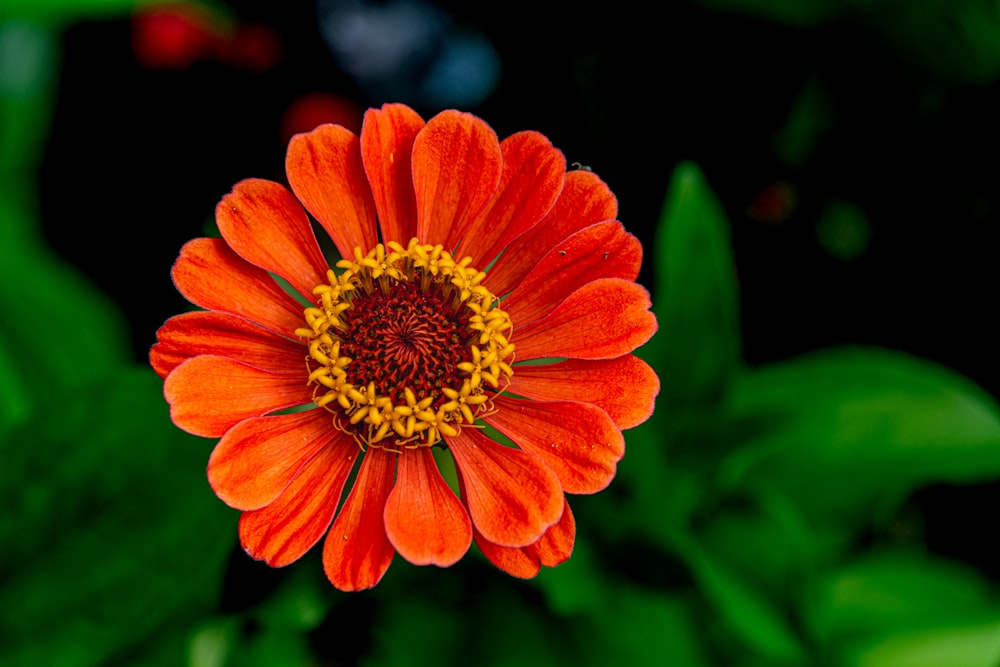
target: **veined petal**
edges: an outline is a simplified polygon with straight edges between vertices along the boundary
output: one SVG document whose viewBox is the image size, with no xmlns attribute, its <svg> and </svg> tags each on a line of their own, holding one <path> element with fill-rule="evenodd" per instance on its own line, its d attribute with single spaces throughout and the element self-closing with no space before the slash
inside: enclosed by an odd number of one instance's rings
<svg viewBox="0 0 1000 667">
<path fill-rule="evenodd" d="M 295 329 L 303 325 L 303 309 L 294 298 L 278 286 L 267 272 L 249 263 L 234 252 L 222 238 L 197 238 L 185 244 L 172 270 L 172 276 L 176 286 L 186 299 L 202 308 L 234 314 L 261 325 L 281 335 L 293 338 Z"/>
<path fill-rule="evenodd" d="M 388 538 L 400 555 L 415 565 L 432 564 L 443 567 L 449 566 L 461 559 L 471 545 L 472 533 L 470 521 L 465 509 L 441 475 L 430 448 L 419 447 L 413 450 L 403 452 L 399 457 L 396 483 L 386 502 L 384 517 Z"/>
<path fill-rule="evenodd" d="M 206 437 L 218 437 L 244 419 L 311 402 L 312 392 L 305 382 L 302 373 L 290 374 L 277 374 L 255 368 L 231 359 L 209 355 L 201 355 L 187 360 L 175 368 L 166 379 L 164 387 L 165 396 L 171 407 L 171 417 L 175 424 L 193 434 Z"/>
<path fill-rule="evenodd" d="M 562 508 L 562 489 L 555 474 L 532 454 L 499 444 L 473 428 L 462 429 L 457 436 L 446 438 L 462 481 L 464 498 L 475 527 L 491 542 L 502 546 L 519 547 L 535 542 L 545 530 L 559 519 Z"/>
<path fill-rule="evenodd" d="M 272 332 L 234 315 L 212 311 L 196 311 L 173 316 L 157 332 L 158 342 L 151 347 L 150 358 L 152 367 L 163 379 L 181 363 L 191 357 L 207 354 L 231 358 L 263 370 L 280 373 L 302 368 L 305 349 L 303 345 L 278 336 Z"/>
<path fill-rule="evenodd" d="M 330 414 L 324 410 L 313 409 L 303 412 L 246 419 L 228 430 L 213 450 L 207 469 L 209 483 L 219 498 L 232 507 L 242 510 L 255 510 L 270 504 L 282 493 L 305 463 L 335 440 L 347 440 L 353 447 L 353 441 L 332 426 Z"/>
<path fill-rule="evenodd" d="M 475 539 L 477 546 L 486 558 L 492 562 L 495 566 L 513 576 L 524 579 L 530 579 L 537 575 L 542 565 L 553 567 L 567 560 L 572 552 L 575 539 L 575 521 L 568 502 L 565 502 L 562 516 L 558 522 L 548 528 L 539 540 L 528 546 L 519 548 L 505 547 L 491 543 L 476 530 Z"/>
<path fill-rule="evenodd" d="M 415 190 L 417 221 L 416 232 L 422 243 L 443 245 L 450 251 L 471 221 L 494 195 L 500 180 L 502 159 L 497 136 L 485 122 L 470 114 L 448 109 L 432 118 L 416 137 L 412 155 L 413 182 Z"/>
<path fill-rule="evenodd" d="M 645 421 L 652 413 L 660 385 L 657 375 L 647 363 L 631 354 L 605 360 L 584 360 L 572 359 L 545 365 L 517 365 L 507 393 L 541 401 L 569 400 L 592 403 L 607 412 L 619 429 L 631 428 Z"/>
<path fill-rule="evenodd" d="M 505 308 L 513 321 L 524 324 L 544 316 L 582 285 L 600 278 L 619 278 L 633 282 L 638 275 L 642 258 L 642 247 L 638 240 L 626 231 L 620 222 L 612 220 L 588 226 L 558 243 L 536 266 L 511 293 L 505 302 Z"/>
<path fill-rule="evenodd" d="M 595 223 L 615 219 L 618 211 L 617 200 L 603 181 L 595 173 L 585 170 L 576 170 L 566 174 L 564 187 L 558 199 L 545 217 L 511 243 L 490 270 L 489 284 L 495 294 L 504 294 L 514 288 L 538 263 L 541 258 L 561 241 L 577 231 Z"/>
<path fill-rule="evenodd" d="M 575 291 L 545 317 L 515 328 L 514 335 L 518 360 L 560 357 L 591 359 L 614 358 L 633 351 L 650 339 L 657 329 L 655 316 L 649 309 L 651 304 L 648 292 L 636 283 L 618 278 L 606 278 L 590 282 Z"/>
<path fill-rule="evenodd" d="M 296 135 L 291 139 L 286 156 L 286 174 L 296 196 L 327 231 L 342 256 L 351 257 L 356 246 L 366 251 L 377 244 L 376 213 L 375 205 L 362 162 L 359 138 L 348 130 L 340 126 L 327 124 L 320 126 L 308 133 Z"/>
<path fill-rule="evenodd" d="M 417 113 L 403 104 L 386 104 L 380 109 L 369 109 L 365 114 L 360 140 L 363 163 L 374 197 L 383 242 L 396 241 L 404 245 L 416 234 L 416 202 L 413 185 L 411 153 L 416 135 L 426 124 Z"/>
<path fill-rule="evenodd" d="M 331 527 L 324 544 L 323 557 L 324 569 L 328 578 L 335 587 L 343 591 L 357 591 L 373 587 L 379 582 L 391 563 L 395 550 L 387 536 L 383 517 L 387 499 L 392 489 L 395 464 L 398 455 L 379 448 L 368 448 L 363 459 L 353 488 L 348 496 L 342 509 Z"/>
<path fill-rule="evenodd" d="M 495 544 L 485 539 L 479 532 L 475 530 L 474 535 L 476 545 L 482 553 L 493 565 L 512 576 L 523 579 L 532 579 L 539 573 L 541 565 L 539 559 L 528 553 L 526 547 L 506 547 Z"/>
<path fill-rule="evenodd" d="M 537 132 L 525 131 L 507 137 L 500 144 L 503 166 L 500 182 L 494 198 L 474 219 L 462 239 L 455 257 L 472 256 L 474 266 L 486 266 L 515 238 L 539 222 L 552 207 L 562 190 L 566 173 L 566 162 L 562 153 L 553 147 L 547 138 Z"/>
<path fill-rule="evenodd" d="M 565 492 L 580 494 L 591 494 L 604 489 L 614 477 L 617 463 L 624 454 L 624 439 L 620 431 L 605 411 L 589 403 L 562 401 L 529 401 L 500 396 L 495 399 L 497 411 L 484 419 L 524 450 L 539 457 L 557 476 Z"/>
<path fill-rule="evenodd" d="M 293 562 L 306 553 L 323 535 L 334 516 L 343 488 L 358 452 L 354 442 L 342 435 L 306 462 L 292 481 L 276 500 L 261 509 L 242 513 L 239 523 L 240 542 L 249 555 L 274 567 L 280 567 Z"/>
<path fill-rule="evenodd" d="M 247 179 L 237 184 L 216 206 L 216 219 L 220 232 L 234 251 L 250 263 L 284 278 L 304 297 L 311 298 L 313 287 L 326 282 L 327 263 L 318 245 L 310 222 L 299 201 L 283 185 L 263 179 Z"/>
<path fill-rule="evenodd" d="M 539 560 L 542 565 L 549 567 L 554 567 L 566 561 L 571 555 L 575 541 L 576 527 L 575 520 L 567 499 L 560 521 L 549 528 L 538 541 L 526 548 L 531 554 Z"/>
</svg>

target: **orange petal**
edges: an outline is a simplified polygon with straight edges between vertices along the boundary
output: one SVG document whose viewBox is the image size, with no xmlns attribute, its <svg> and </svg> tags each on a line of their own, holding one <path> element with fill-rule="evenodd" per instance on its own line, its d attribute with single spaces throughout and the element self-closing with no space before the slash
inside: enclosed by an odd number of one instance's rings
<svg viewBox="0 0 1000 667">
<path fill-rule="evenodd" d="M 563 514 L 559 522 L 548 528 L 539 540 L 532 544 L 522 548 L 505 547 L 491 543 L 476 530 L 475 537 L 477 546 L 487 559 L 500 569 L 515 577 L 529 579 L 537 575 L 542 565 L 553 567 L 567 560 L 572 553 L 575 537 L 575 521 L 567 501 L 565 502 Z"/>
<path fill-rule="evenodd" d="M 566 173 L 566 163 L 563 154 L 552 146 L 548 139 L 539 133 L 527 131 L 514 134 L 500 143 L 503 165 L 500 183 L 494 199 L 477 215 L 464 235 L 455 257 L 472 256 L 474 266 L 485 267 L 515 238 L 539 222 L 551 208 L 562 190 Z"/>
<path fill-rule="evenodd" d="M 380 109 L 369 109 L 365 114 L 360 140 L 364 168 L 374 196 L 383 242 L 396 241 L 404 245 L 416 234 L 416 203 L 413 185 L 411 153 L 415 137 L 425 124 L 422 118 L 413 110 L 403 104 L 386 104 Z"/>
<path fill-rule="evenodd" d="M 466 428 L 454 437 L 448 437 L 447 441 L 462 480 L 466 503 L 475 526 L 489 541 L 502 546 L 521 547 L 536 541 L 546 528 L 558 520 L 562 509 L 562 489 L 556 476 L 536 457 L 523 451 L 501 445 L 473 428 Z"/>
<path fill-rule="evenodd" d="M 186 299 L 203 308 L 234 314 L 261 325 L 277 333 L 293 338 L 295 329 L 304 325 L 303 308 L 286 292 L 277 285 L 267 272 L 247 262 L 236 254 L 221 238 L 197 238 L 184 245 L 172 271 L 173 282 Z"/>
<path fill-rule="evenodd" d="M 397 455 L 378 448 L 369 448 L 364 457 L 354 485 L 326 538 L 323 553 L 324 569 L 328 578 L 335 587 L 343 591 L 356 591 L 373 587 L 379 582 L 391 563 L 395 551 L 387 536 L 383 517 L 387 499 L 393 487 L 393 476 Z"/>
<path fill-rule="evenodd" d="M 579 288 L 546 316 L 523 326 L 515 325 L 513 340 L 518 360 L 561 357 L 589 359 L 604 359 L 617 357 L 630 352 L 649 340 L 657 329 L 655 316 L 649 310 L 651 304 L 648 292 L 636 283 L 618 278 L 607 278 L 593 281 Z"/>
<path fill-rule="evenodd" d="M 566 501 L 561 520 L 549 528 L 537 542 L 525 548 L 528 552 L 538 559 L 543 566 L 554 567 L 564 562 L 571 556 L 575 540 L 576 528 L 575 519 L 570 508 L 568 501 Z"/>
<path fill-rule="evenodd" d="M 413 182 L 415 190 L 417 219 L 416 232 L 422 243 L 443 244 L 447 250 L 453 249 L 469 223 L 493 196 L 500 179 L 502 159 L 498 139 L 493 131 L 485 122 L 470 114 L 448 109 L 432 118 L 416 137 L 412 155 Z"/>
<path fill-rule="evenodd" d="M 312 301 L 312 288 L 326 283 L 328 266 L 317 243 L 310 221 L 298 200 L 283 185 L 263 179 L 247 179 L 237 184 L 216 206 L 216 219 L 220 232 L 234 251 L 250 263 L 284 278 L 303 296 Z"/>
<path fill-rule="evenodd" d="M 642 248 L 638 239 L 626 232 L 620 222 L 612 220 L 588 226 L 565 239 L 549 252 L 509 295 L 504 306 L 512 320 L 522 325 L 544 316 L 582 285 L 600 278 L 619 278 L 632 281 L 638 276 L 642 258 Z"/>
<path fill-rule="evenodd" d="M 548 365 L 517 365 L 508 392 L 526 398 L 544 401 L 563 400 L 588 402 L 602 408 L 615 422 L 619 429 L 631 428 L 645 421 L 652 413 L 660 385 L 657 375 L 649 365 L 632 354 L 608 360 L 568 360 Z"/>
<path fill-rule="evenodd" d="M 239 524 L 239 532 L 242 545 L 249 555 L 274 567 L 280 567 L 295 561 L 307 552 L 323 535 L 333 518 L 345 483 L 359 451 L 351 439 L 338 432 L 338 438 L 305 463 L 291 482 L 276 500 L 261 509 L 242 513 Z"/>
<path fill-rule="evenodd" d="M 538 263 L 541 258 L 561 241 L 577 231 L 595 223 L 615 219 L 617 215 L 617 201 L 605 183 L 594 173 L 584 170 L 577 170 L 566 174 L 564 187 L 554 206 L 542 220 L 511 243 L 490 271 L 489 287 L 496 294 L 505 294 L 518 284 Z"/>
<path fill-rule="evenodd" d="M 303 345 L 278 336 L 272 332 L 233 315 L 211 311 L 196 311 L 182 314 L 169 319 L 157 332 L 158 341 L 150 351 L 151 365 L 163 379 L 177 366 L 188 358 L 204 354 L 227 357 L 267 371 L 276 372 L 287 372 L 303 368 L 302 360 L 305 355 L 305 349 Z"/>
<path fill-rule="evenodd" d="M 501 396 L 495 399 L 496 412 L 484 419 L 525 451 L 534 454 L 555 472 L 564 490 L 569 493 L 589 494 L 605 489 L 614 477 L 617 463 L 624 454 L 624 437 L 606 412 L 589 403 L 561 401 L 544 402 L 523 400 Z"/>
<path fill-rule="evenodd" d="M 472 534 L 470 521 L 465 509 L 441 475 L 430 448 L 419 447 L 413 450 L 404 451 L 399 457 L 396 483 L 386 503 L 384 518 L 388 538 L 400 555 L 415 565 L 434 564 L 446 568 L 461 559 L 471 544 Z"/>
<path fill-rule="evenodd" d="M 538 558 L 528 553 L 526 547 L 504 547 L 488 541 L 476 530 L 474 534 L 476 545 L 485 557 L 498 568 L 512 576 L 523 579 L 530 579 L 536 577 L 540 570 L 540 562 Z"/>
<path fill-rule="evenodd" d="M 330 414 L 326 410 L 313 409 L 304 412 L 246 419 L 229 429 L 213 450 L 208 465 L 208 481 L 218 497 L 231 507 L 242 510 L 256 510 L 273 502 L 288 485 L 301 467 L 334 439 L 346 437 L 332 426 Z"/>
<path fill-rule="evenodd" d="M 342 256 L 352 258 L 354 247 L 360 247 L 364 253 L 377 244 L 376 213 L 375 205 L 362 162 L 359 138 L 342 126 L 326 124 L 318 127 L 309 133 L 296 135 L 290 141 L 286 157 L 286 174 L 295 194 L 329 234 Z"/>
<path fill-rule="evenodd" d="M 208 437 L 218 437 L 244 419 L 311 402 L 312 392 L 305 382 L 305 368 L 301 374 L 274 374 L 224 357 L 201 355 L 187 360 L 174 369 L 166 379 L 164 386 L 165 396 L 171 407 L 171 418 L 177 426 L 193 434 Z"/>
</svg>

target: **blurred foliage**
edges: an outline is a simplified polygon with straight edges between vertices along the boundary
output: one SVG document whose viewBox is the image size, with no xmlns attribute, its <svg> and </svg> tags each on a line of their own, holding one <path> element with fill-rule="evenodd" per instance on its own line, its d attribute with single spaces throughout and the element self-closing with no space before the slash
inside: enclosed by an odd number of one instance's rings
<svg viewBox="0 0 1000 667">
<path fill-rule="evenodd" d="M 896 667 L 995 667 L 1000 661 L 1000 589 L 981 572 L 929 553 L 918 531 L 895 531 L 914 490 L 937 483 L 971 484 L 1000 478 L 1000 412 L 993 397 L 953 371 L 901 353 L 871 348 L 830 349 L 752 369 L 743 361 L 738 292 L 727 217 L 696 164 L 680 164 L 670 182 L 651 260 L 656 267 L 655 306 L 662 332 L 640 352 L 656 368 L 664 385 L 657 411 L 647 423 L 628 433 L 628 453 L 610 490 L 597 496 L 571 499 L 580 529 L 573 559 L 525 584 L 500 574 L 475 553 L 448 571 L 396 564 L 375 591 L 343 596 L 326 583 L 315 553 L 277 574 L 247 560 L 236 544 L 235 515 L 214 498 L 203 476 L 210 443 L 180 433 L 170 422 L 158 377 L 128 361 L 124 316 L 82 277 L 50 253 L 39 238 L 32 177 L 51 105 L 56 40 L 48 27 L 20 20 L 0 23 L 0 49 L 30 44 L 22 71 L 0 58 L 0 356 L 0 503 L 0 664 L 7 666 L 187 665 L 191 667 L 304 667 L 314 665 L 509 664 Z M 991 8 L 988 2 L 702 1 L 802 26 L 856 15 L 917 49 L 921 38 L 934 48 L 948 44 L 941 17 L 962 28 L 937 65 L 956 78 L 979 80 L 1000 65 L 992 19 L 970 26 L 958 19 Z M 804 161 L 827 125 L 825 91 L 816 83 L 805 86 L 774 146 L 790 165 Z M 871 227 L 863 210 L 848 201 L 832 200 L 816 221 L 816 235 L 833 256 L 851 260 L 866 248 Z M 4 12 L 34 17 L 125 8 L 130 2 L 5 3 Z M 967 62 L 957 56 L 974 47 L 979 55 Z"/>
<path fill-rule="evenodd" d="M 901 55 L 943 80 L 969 84 L 984 84 L 995 78 L 1000 71 L 1000 3 L 996 0 L 694 0 L 700 4 L 716 10 L 743 13 L 805 29 L 839 21 L 852 21 L 867 28 L 895 47 Z"/>
</svg>

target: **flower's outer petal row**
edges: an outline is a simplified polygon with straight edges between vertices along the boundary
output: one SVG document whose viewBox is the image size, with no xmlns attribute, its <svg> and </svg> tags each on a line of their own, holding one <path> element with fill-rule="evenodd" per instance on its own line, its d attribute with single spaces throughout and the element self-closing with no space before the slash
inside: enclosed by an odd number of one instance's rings
<svg viewBox="0 0 1000 667">
<path fill-rule="evenodd" d="M 615 475 L 617 463 L 624 454 L 624 438 L 608 414 L 596 406 L 588 403 L 564 401 L 539 402 L 500 396 L 495 401 L 497 411 L 484 419 L 526 452 L 533 454 L 555 472 L 564 491 L 577 494 L 591 494 L 606 488 Z M 484 532 L 485 536 L 493 542 L 497 542 Z"/>
<path fill-rule="evenodd" d="M 278 286 L 267 272 L 247 262 L 233 251 L 222 238 L 197 238 L 185 244 L 172 270 L 174 283 L 183 296 L 196 305 L 206 309 L 230 313 L 261 325 L 280 335 L 294 337 L 295 329 L 302 326 L 302 306 L 286 292 Z"/>
<path fill-rule="evenodd" d="M 560 520 L 546 531 L 538 541 L 525 547 L 517 548 L 505 547 L 491 543 L 476 531 L 475 538 L 477 546 L 486 558 L 492 562 L 495 566 L 513 576 L 524 579 L 530 579 L 537 575 L 541 566 L 553 567 L 566 561 L 572 555 L 576 531 L 575 519 L 570 508 L 568 501 L 564 501 L 564 509 Z"/>
<path fill-rule="evenodd" d="M 387 499 L 392 490 L 397 454 L 380 448 L 368 448 L 364 456 L 354 485 L 324 542 L 323 559 L 325 573 L 335 587 L 343 591 L 358 591 L 375 586 L 386 572 L 396 552 L 387 535 L 383 517 Z"/>
<path fill-rule="evenodd" d="M 504 546 L 521 547 L 535 542 L 545 530 L 559 519 L 563 505 L 562 489 L 556 476 L 540 459 L 526 452 L 501 445 L 473 428 L 464 428 L 458 435 L 446 438 L 461 479 L 463 496 L 476 529 L 490 542 Z"/>
<path fill-rule="evenodd" d="M 189 358 L 204 354 L 227 357 L 267 371 L 282 373 L 302 368 L 305 349 L 303 345 L 278 336 L 271 332 L 234 315 L 212 311 L 195 311 L 171 317 L 157 332 L 158 342 L 151 347 L 150 362 L 155 371 L 164 378 L 181 363 Z"/>
<path fill-rule="evenodd" d="M 400 555 L 415 565 L 433 564 L 442 567 L 451 566 L 463 557 L 470 546 L 472 538 L 471 524 L 466 510 L 439 472 L 434 456 L 429 447 L 419 447 L 399 455 L 396 483 L 386 503 L 384 518 L 388 538 Z"/>
<path fill-rule="evenodd" d="M 576 528 L 575 519 L 567 499 L 560 521 L 549 528 L 538 541 L 526 548 L 535 557 L 546 567 L 554 567 L 566 561 L 572 553 L 576 534 Z"/>
<path fill-rule="evenodd" d="M 432 245 L 443 244 L 450 252 L 471 221 L 492 198 L 500 180 L 502 161 L 499 142 L 495 133 L 484 121 L 468 113 L 447 110 L 432 118 L 416 137 L 413 148 L 412 163 L 417 219 L 416 236 L 424 243 Z"/>
<path fill-rule="evenodd" d="M 652 414 L 660 385 L 658 376 L 647 363 L 630 353 L 617 358 L 605 360 L 585 360 L 571 359 L 552 364 L 516 366 L 507 393 L 541 401 L 569 400 L 592 403 L 607 412 L 619 429 L 629 429 L 641 424 Z"/>
<path fill-rule="evenodd" d="M 552 207 L 562 190 L 566 174 L 566 162 L 562 153 L 553 147 L 547 138 L 537 132 L 525 131 L 506 138 L 500 143 L 503 165 L 501 180 L 494 198 L 476 217 L 465 234 L 454 256 L 458 257 L 471 256 L 473 266 L 486 267 L 514 239 L 539 222 Z"/>
<path fill-rule="evenodd" d="M 218 497 L 231 507 L 245 511 L 258 509 L 269 505 L 285 490 L 300 468 L 334 439 L 347 439 L 353 447 L 353 441 L 336 429 L 331 428 L 329 413 L 323 410 L 312 409 L 304 412 L 246 419 L 229 429 L 212 451 L 207 470 L 209 483 Z"/>
<path fill-rule="evenodd" d="M 317 242 L 309 219 L 298 200 L 283 185 L 263 179 L 247 179 L 238 183 L 216 206 L 216 219 L 220 232 L 232 249 L 247 261 L 265 270 L 283 277 L 302 295 L 311 299 L 313 287 L 326 281 L 328 267 Z"/>
<path fill-rule="evenodd" d="M 403 104 L 386 104 L 380 109 L 370 109 L 366 112 L 360 138 L 363 163 L 374 197 L 383 242 L 394 241 L 404 244 L 416 234 L 416 203 L 413 185 L 411 153 L 416 135 L 425 125 L 424 120 L 413 110 Z"/>
<path fill-rule="evenodd" d="M 280 567 L 294 562 L 316 544 L 326 531 L 335 513 L 344 486 L 359 450 L 350 438 L 342 436 L 336 444 L 330 444 L 304 464 L 290 484 L 276 500 L 261 509 L 242 513 L 239 524 L 239 533 L 242 546 L 253 557 L 275 567 Z"/>
<path fill-rule="evenodd" d="M 207 437 L 219 437 L 242 420 L 287 408 L 306 404 L 312 401 L 311 389 L 303 381 L 303 373 L 277 374 L 258 369 L 228 358 L 209 355 L 201 355 L 187 360 L 174 369 L 165 381 L 164 392 L 171 409 L 171 417 L 176 425 L 192 434 Z"/>
<path fill-rule="evenodd" d="M 372 248 L 377 244 L 377 218 L 375 205 L 361 158 L 360 138 L 341 126 L 327 124 L 318 127 L 309 133 L 296 135 L 291 139 L 286 156 L 286 174 L 296 196 L 325 229 L 343 257 L 351 257 L 355 247 Z"/>
<path fill-rule="evenodd" d="M 596 223 L 616 219 L 618 210 L 617 200 L 605 183 L 594 173 L 583 169 L 567 173 L 562 192 L 549 212 L 543 219 L 512 242 L 490 270 L 490 288 L 495 294 L 502 295 L 512 290 L 539 262 L 544 255 L 561 241 L 579 230 Z"/>
<path fill-rule="evenodd" d="M 648 292 L 636 283 L 616 278 L 606 278 L 590 282 L 575 291 L 545 317 L 515 329 L 516 352 L 518 360 L 564 357 L 586 359 L 610 359 L 629 353 L 649 340 L 657 329 L 656 318 L 649 309 L 651 304 Z"/>
<path fill-rule="evenodd" d="M 639 272 L 642 256 L 642 248 L 638 239 L 626 232 L 620 222 L 611 220 L 589 226 L 573 234 L 553 248 L 510 294 L 503 304 L 511 319 L 522 326 L 544 316 L 583 284 L 601 278 L 617 278 L 634 281 Z"/>
</svg>

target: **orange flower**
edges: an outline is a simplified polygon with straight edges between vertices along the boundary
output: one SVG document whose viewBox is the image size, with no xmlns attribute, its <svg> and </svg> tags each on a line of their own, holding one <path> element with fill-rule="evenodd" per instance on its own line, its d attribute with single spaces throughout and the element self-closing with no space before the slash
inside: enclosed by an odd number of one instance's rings
<svg viewBox="0 0 1000 667">
<path fill-rule="evenodd" d="M 500 142 L 487 123 L 469 114 L 445 110 L 426 123 L 406 105 L 388 105 L 366 112 L 360 137 L 337 125 L 325 125 L 291 139 L 285 166 L 292 193 L 278 183 L 256 179 L 242 180 L 215 210 L 222 239 L 198 238 L 185 245 L 172 271 L 176 287 L 201 310 L 176 316 L 165 322 L 151 351 L 151 364 L 163 378 L 173 422 L 195 435 L 221 438 L 210 458 L 207 477 L 219 498 L 242 512 L 238 533 L 248 554 L 275 567 L 294 562 L 326 534 L 322 563 L 334 587 L 355 591 L 377 585 L 397 552 L 413 564 L 449 566 L 464 556 L 473 539 L 488 559 L 511 575 L 527 578 L 570 557 L 576 525 L 563 493 L 590 494 L 607 487 L 624 452 L 623 430 L 648 418 L 660 384 L 652 369 L 630 353 L 657 330 L 647 292 L 636 283 L 642 247 L 617 221 L 617 200 L 600 179 L 587 170 L 567 172 L 564 156 L 537 132 L 520 132 Z M 332 270 L 319 248 L 306 210 L 322 225 L 342 257 Z M 450 458 L 457 473 L 457 496 L 437 466 Z M 346 483 L 356 467 L 356 478 L 338 513 Z"/>
</svg>

